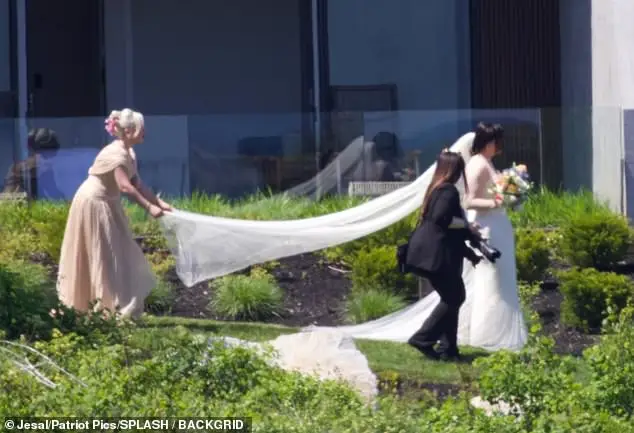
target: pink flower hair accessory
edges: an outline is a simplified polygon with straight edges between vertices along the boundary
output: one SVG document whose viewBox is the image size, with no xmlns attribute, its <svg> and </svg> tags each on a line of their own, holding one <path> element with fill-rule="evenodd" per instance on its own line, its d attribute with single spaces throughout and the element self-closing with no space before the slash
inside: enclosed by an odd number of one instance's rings
<svg viewBox="0 0 634 433">
<path fill-rule="evenodd" d="M 115 137 L 115 122 L 116 118 L 107 118 L 104 123 L 105 123 L 105 129 L 111 136 Z"/>
</svg>

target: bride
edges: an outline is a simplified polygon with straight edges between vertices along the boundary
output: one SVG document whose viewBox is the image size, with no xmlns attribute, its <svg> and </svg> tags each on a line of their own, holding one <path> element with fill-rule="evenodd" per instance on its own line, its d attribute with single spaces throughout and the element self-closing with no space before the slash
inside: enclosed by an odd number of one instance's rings
<svg viewBox="0 0 634 433">
<path fill-rule="evenodd" d="M 476 129 L 471 151 L 472 155 L 465 170 L 469 191 L 464 200 L 468 219 L 482 227 L 483 236 L 488 238 L 490 243 L 502 252 L 502 256 L 493 264 L 484 260 L 475 268 L 466 260 L 464 264 L 463 277 L 467 292 L 467 298 L 461 310 L 459 322 L 459 343 L 492 351 L 504 349 L 517 350 L 523 347 L 527 339 L 527 331 L 518 295 L 515 254 L 514 231 L 506 212 L 500 206 L 500 202 L 489 193 L 489 188 L 499 175 L 491 164 L 491 159 L 502 150 L 503 131 L 501 126 L 480 123 Z"/>
<path fill-rule="evenodd" d="M 458 345 L 480 348 L 489 351 L 507 350 L 518 351 L 526 344 L 528 334 L 519 300 L 516 273 L 514 232 L 506 212 L 489 192 L 489 188 L 499 174 L 494 170 L 491 159 L 502 150 L 503 129 L 499 126 L 480 123 L 477 127 L 469 146 L 464 146 L 456 150 L 462 153 L 467 163 L 465 171 L 470 193 L 462 199 L 469 221 L 477 223 L 490 244 L 502 252 L 502 256 L 493 264 L 483 259 L 476 268 L 466 259 L 463 268 L 463 277 L 467 297 L 460 310 L 458 336 Z M 401 342 L 406 342 L 429 316 L 439 301 L 439 295 L 433 292 L 411 306 L 382 318 L 358 325 L 337 327 L 337 329 L 352 338 Z M 314 331 L 325 328 L 310 327 L 306 331 Z"/>
<path fill-rule="evenodd" d="M 505 211 L 487 191 L 497 175 L 490 160 L 500 151 L 503 133 L 501 127 L 479 124 L 475 131 L 460 138 L 450 150 L 460 152 L 467 162 L 466 173 L 470 193 L 463 199 L 469 221 L 478 223 L 491 245 L 502 251 L 502 257 L 493 264 L 483 260 L 475 268 L 467 260 L 462 268 L 467 298 L 460 309 L 458 338 L 458 345 L 481 348 L 489 351 L 522 349 L 527 340 L 527 331 L 518 295 L 516 274 L 514 232 Z M 315 237 L 324 238 L 323 232 L 341 233 L 336 237 L 339 241 L 352 232 L 351 227 L 359 226 L 358 232 L 369 233 L 375 231 L 367 222 L 369 212 L 364 207 L 379 207 L 389 220 L 400 219 L 419 208 L 429 180 L 426 174 L 409 186 L 391 194 L 394 198 L 384 196 L 365 205 L 342 212 L 346 217 L 333 215 L 305 221 L 285 222 L 281 229 L 276 223 L 256 223 L 202 216 L 176 211 L 164 217 L 168 236 L 177 240 L 172 249 L 182 267 L 178 275 L 192 284 L 206 275 L 210 279 L 218 264 L 223 265 L 229 258 L 225 257 L 219 264 L 215 260 L 221 248 L 231 255 L 232 249 L 226 250 L 227 240 L 244 239 L 247 229 L 252 230 L 249 239 L 262 239 L 263 252 L 252 251 L 245 257 L 260 262 L 283 256 L 273 247 L 282 237 L 286 254 L 294 244 L 289 241 L 296 238 L 299 246 L 293 250 L 297 253 L 318 249 L 310 241 Z M 277 362 L 282 368 L 316 374 L 322 378 L 340 377 L 349 382 L 367 398 L 372 399 L 376 394 L 376 379 L 363 355 L 354 345 L 353 339 L 364 339 L 401 342 L 405 343 L 429 316 L 439 301 L 438 293 L 434 292 L 409 307 L 377 320 L 357 325 L 336 327 L 309 327 L 298 333 L 281 336 L 269 342 L 278 353 Z M 347 225 L 321 228 L 326 222 L 337 218 L 347 220 Z M 236 249 L 233 259 L 246 263 L 243 250 Z M 193 232 L 200 232 L 202 226 L 212 235 L 192 237 Z M 249 344 L 242 341 L 232 339 L 232 344 Z M 363 210 L 366 219 L 356 216 Z M 358 233 L 349 239 L 360 237 Z M 240 245 L 232 242 L 236 248 Z"/>
</svg>

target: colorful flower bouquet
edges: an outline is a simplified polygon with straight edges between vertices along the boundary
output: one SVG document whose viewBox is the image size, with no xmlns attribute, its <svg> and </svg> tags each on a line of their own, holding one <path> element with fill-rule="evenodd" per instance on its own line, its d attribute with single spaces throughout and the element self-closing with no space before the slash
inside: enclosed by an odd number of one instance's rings
<svg viewBox="0 0 634 433">
<path fill-rule="evenodd" d="M 494 185 L 491 190 L 497 199 L 502 200 L 502 206 L 512 209 L 517 209 L 526 199 L 533 187 L 526 165 L 517 165 L 514 163 L 511 168 L 502 171 L 496 180 Z"/>
</svg>

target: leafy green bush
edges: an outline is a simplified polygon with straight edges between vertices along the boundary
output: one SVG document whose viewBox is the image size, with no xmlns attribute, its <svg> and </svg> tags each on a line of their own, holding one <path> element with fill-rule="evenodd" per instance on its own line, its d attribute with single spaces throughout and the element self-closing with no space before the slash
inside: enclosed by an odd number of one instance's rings
<svg viewBox="0 0 634 433">
<path fill-rule="evenodd" d="M 575 268 L 559 272 L 557 275 L 560 281 L 560 289 L 564 297 L 561 307 L 562 322 L 572 326 L 595 330 L 600 328 L 608 313 L 608 308 L 613 309 L 617 314 L 634 298 L 634 285 L 628 277 L 609 272 L 601 272 L 591 268 L 582 269 Z"/>
<path fill-rule="evenodd" d="M 28 339 L 37 338 L 48 338 L 54 326 L 54 319 L 49 312 L 58 306 L 58 300 L 55 288 L 46 284 L 47 280 L 45 272 L 40 266 L 23 263 L 9 264 L 0 265 L 0 330 L 4 331 L 7 338 L 12 339 L 17 338 L 23 335 Z"/>
<path fill-rule="evenodd" d="M 352 268 L 351 277 L 354 291 L 363 291 L 377 287 L 390 290 L 397 293 L 408 294 L 412 293 L 416 286 L 416 279 L 410 274 L 404 275 L 397 270 L 396 247 L 392 246 L 379 246 L 369 250 L 365 249 L 360 251 L 354 258 L 351 264 Z"/>
<path fill-rule="evenodd" d="M 349 322 L 354 323 L 362 323 L 383 317 L 389 314 L 404 308 L 406 304 L 403 298 L 388 291 L 374 288 L 371 288 L 364 291 L 353 292 L 346 302 L 346 317 Z"/>
<path fill-rule="evenodd" d="M 550 252 L 548 239 L 543 230 L 519 229 L 516 232 L 516 263 L 518 275 L 518 279 L 524 281 L 531 283 L 543 280 L 546 271 L 550 264 Z"/>
<path fill-rule="evenodd" d="M 518 284 L 518 289 L 520 301 L 524 308 L 531 308 L 533 300 L 537 297 L 541 291 L 541 287 L 539 283 L 528 283 L 524 281 L 520 281 Z"/>
<path fill-rule="evenodd" d="M 634 416 L 634 387 L 631 382 L 634 375 L 634 309 L 630 307 L 622 311 L 621 316 L 614 333 L 604 336 L 600 344 L 587 350 L 584 354 L 590 368 L 592 385 L 589 389 L 589 401 L 593 402 L 592 410 L 606 410 L 615 415 L 630 417 Z"/>
<path fill-rule="evenodd" d="M 39 208 L 40 212 L 34 213 L 32 217 L 33 227 L 38 235 L 40 252 L 46 252 L 57 264 L 59 261 L 61 248 L 65 232 L 69 208 L 61 205 L 46 207 L 42 206 Z"/>
<path fill-rule="evenodd" d="M 634 371 L 634 334 L 631 312 L 623 315 L 614 335 L 606 336 L 599 345 L 586 351 L 583 359 L 555 355 L 552 339 L 533 336 L 527 346 L 520 352 L 497 352 L 486 358 L 477 359 L 476 366 L 482 372 L 478 381 L 479 392 L 490 403 L 502 402 L 509 403 L 517 409 L 520 431 L 533 433 L 596 432 L 634 432 L 632 417 L 634 410 L 634 389 L 631 385 L 631 376 Z"/>
<path fill-rule="evenodd" d="M 594 267 L 600 269 L 606 269 L 624 259 L 632 239 L 631 232 L 627 220 L 620 215 L 599 213 L 600 214 L 583 214 L 577 215 L 565 224 L 561 229 L 561 248 L 565 259 L 575 266 L 584 267 Z"/>
<path fill-rule="evenodd" d="M 145 300 L 145 311 L 154 314 L 165 314 L 170 312 L 176 297 L 174 287 L 171 283 L 161 280 L 160 279 Z"/>
<path fill-rule="evenodd" d="M 53 369 L 43 372 L 58 385 L 48 390 L 32 376 L 21 371 L 0 355 L 0 389 L 11 391 L 0 393 L 0 413 L 8 413 L 15 417 L 41 416 L 106 417 L 116 416 L 205 417 L 211 413 L 219 417 L 251 417 L 255 431 L 279 433 L 347 432 L 352 433 L 418 432 L 495 433 L 634 433 L 634 427 L 627 415 L 631 408 L 631 364 L 634 357 L 630 323 L 629 332 L 624 326 L 618 331 L 619 337 L 586 358 L 599 357 L 589 376 L 580 381 L 579 361 L 553 354 L 551 339 L 536 339 L 519 353 L 497 352 L 476 362 L 481 374 L 478 391 L 490 401 L 502 400 L 520 404 L 521 416 L 489 416 L 469 405 L 470 395 L 465 393 L 442 402 L 413 402 L 389 396 L 379 398 L 376 405 L 368 405 L 348 386 L 281 370 L 268 363 L 268 355 L 260 355 L 245 347 L 232 347 L 179 327 L 166 329 L 136 329 L 120 326 L 118 339 L 105 339 L 98 344 L 86 336 L 55 334 L 50 342 L 37 342 L 33 346 L 80 380 L 82 385 Z M 399 373 L 388 372 L 380 377 L 380 381 L 399 386 Z M 618 347 L 629 344 L 627 352 L 619 353 Z M 619 408 L 619 401 L 624 401 L 624 409 Z"/>
<path fill-rule="evenodd" d="M 249 276 L 243 275 L 229 275 L 214 282 L 214 291 L 211 306 L 215 312 L 232 319 L 245 320 L 262 320 L 281 314 L 283 302 L 283 293 L 272 275 L 260 269 L 254 269 Z"/>
<path fill-rule="evenodd" d="M 0 264 L 0 333 L 4 333 L 5 338 L 12 339 L 23 338 L 27 340 L 48 340 L 56 330 L 65 333 L 73 332 L 80 335 L 98 339 L 104 335 L 112 335 L 112 331 L 123 320 L 116 315 L 104 315 L 102 311 L 79 312 L 60 303 L 55 287 L 49 282 L 45 269 L 38 265 L 16 262 L 18 263 Z"/>
</svg>

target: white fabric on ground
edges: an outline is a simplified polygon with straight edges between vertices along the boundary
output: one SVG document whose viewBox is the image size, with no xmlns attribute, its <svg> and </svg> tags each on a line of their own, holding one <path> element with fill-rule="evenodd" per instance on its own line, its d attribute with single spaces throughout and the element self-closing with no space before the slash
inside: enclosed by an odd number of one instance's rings
<svg viewBox="0 0 634 433">
<path fill-rule="evenodd" d="M 272 360 L 275 365 L 287 371 L 294 371 L 324 380 L 336 380 L 345 382 L 360 393 L 366 401 L 372 402 L 378 394 L 377 378 L 370 369 L 367 359 L 364 354 L 357 349 L 352 339 L 343 333 L 335 330 L 317 332 L 303 332 L 281 336 L 263 344 L 245 341 L 228 337 L 213 338 L 224 342 L 229 345 L 240 345 L 264 353 L 265 344 L 270 344 L 276 352 Z"/>
</svg>

